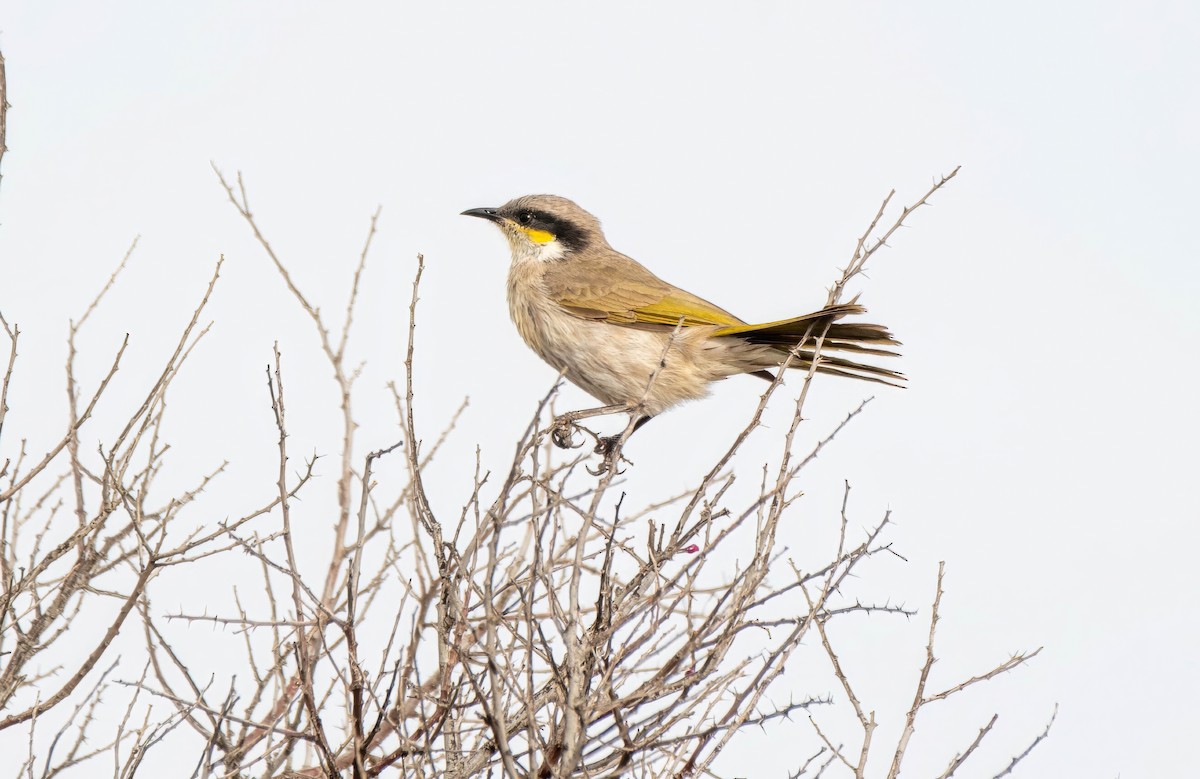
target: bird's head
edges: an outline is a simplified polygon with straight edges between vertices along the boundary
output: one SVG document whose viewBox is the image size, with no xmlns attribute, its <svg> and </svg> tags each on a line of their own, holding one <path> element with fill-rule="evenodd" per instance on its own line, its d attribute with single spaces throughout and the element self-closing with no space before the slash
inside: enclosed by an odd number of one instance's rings
<svg viewBox="0 0 1200 779">
<path fill-rule="evenodd" d="M 598 219 L 568 199 L 552 195 L 529 195 L 514 199 L 497 208 L 476 208 L 461 212 L 465 215 L 486 219 L 498 225 L 510 244 L 514 263 L 535 262 L 550 262 L 562 259 L 589 246 L 606 245 Z"/>
</svg>

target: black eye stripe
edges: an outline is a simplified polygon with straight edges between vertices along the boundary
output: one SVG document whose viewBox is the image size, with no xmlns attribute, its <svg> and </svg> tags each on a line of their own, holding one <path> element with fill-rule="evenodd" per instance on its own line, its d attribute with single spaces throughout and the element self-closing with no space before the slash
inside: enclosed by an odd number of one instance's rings
<svg viewBox="0 0 1200 779">
<path fill-rule="evenodd" d="M 573 250 L 581 248 L 587 243 L 584 231 L 567 220 L 537 209 L 526 208 L 518 210 L 514 209 L 501 214 L 513 220 L 522 227 L 545 231 L 555 236 L 560 243 Z"/>
<path fill-rule="evenodd" d="M 543 225 L 553 224 L 554 220 L 547 215 L 532 211 L 523 211 L 518 214 L 518 221 L 523 225 L 528 226 L 536 224 Z"/>
</svg>

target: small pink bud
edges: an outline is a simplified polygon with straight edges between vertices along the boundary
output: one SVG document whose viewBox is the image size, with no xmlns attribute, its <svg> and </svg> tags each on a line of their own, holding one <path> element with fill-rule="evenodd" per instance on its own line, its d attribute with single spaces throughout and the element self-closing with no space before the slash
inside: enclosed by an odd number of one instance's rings
<svg viewBox="0 0 1200 779">
<path fill-rule="evenodd" d="M 685 676 L 695 675 L 696 669 L 694 665 L 690 667 L 685 671 Z"/>
<path fill-rule="evenodd" d="M 688 546 L 683 550 L 687 553 L 692 554 L 696 553 L 700 551 L 700 547 L 696 544 L 692 544 Z"/>
</svg>

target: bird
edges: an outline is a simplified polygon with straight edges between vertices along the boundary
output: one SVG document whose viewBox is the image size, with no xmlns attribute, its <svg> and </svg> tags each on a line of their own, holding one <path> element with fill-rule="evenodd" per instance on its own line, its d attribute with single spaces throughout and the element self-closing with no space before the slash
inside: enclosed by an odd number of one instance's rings
<svg viewBox="0 0 1200 779">
<path fill-rule="evenodd" d="M 754 325 L 720 307 L 661 279 L 642 264 L 610 247 L 597 218 L 566 197 L 543 194 L 518 197 L 496 208 L 472 208 L 461 213 L 497 224 L 506 239 L 512 256 L 506 284 L 509 313 L 525 343 L 550 366 L 605 405 L 559 417 L 553 439 L 560 446 L 570 446 L 570 433 L 563 430 L 583 418 L 626 410 L 632 417 L 625 436 L 600 437 L 596 451 L 610 457 L 626 438 L 652 418 L 682 403 L 706 397 L 713 382 L 745 373 L 774 382 L 772 371 L 796 351 L 787 367 L 811 370 L 817 338 L 821 340 L 815 371 L 901 387 L 906 379 L 900 372 L 853 360 L 861 355 L 895 357 L 899 343 L 883 325 L 838 321 L 867 310 L 855 302 L 829 305 L 815 312 Z M 748 272 L 755 255 L 723 260 Z"/>
</svg>

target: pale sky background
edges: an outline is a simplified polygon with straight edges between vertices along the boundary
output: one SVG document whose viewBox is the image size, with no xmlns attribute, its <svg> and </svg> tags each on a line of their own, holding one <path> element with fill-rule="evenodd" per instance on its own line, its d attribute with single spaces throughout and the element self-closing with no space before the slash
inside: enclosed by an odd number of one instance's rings
<svg viewBox="0 0 1200 779">
<path fill-rule="evenodd" d="M 245 175 L 256 216 L 301 285 L 326 309 L 340 311 L 371 212 L 383 206 L 352 353 L 366 363 L 358 412 L 363 452 L 397 438 L 384 382 L 401 376 L 403 325 L 417 251 L 427 258 L 418 346 L 418 424 L 431 438 L 466 395 L 472 403 L 430 477 L 440 504 L 456 514 L 468 494 L 475 445 L 497 471 L 554 374 L 520 343 L 503 302 L 507 249 L 495 229 L 458 213 L 536 191 L 567 195 L 602 218 L 611 243 L 667 279 L 750 319 L 775 319 L 815 309 L 886 191 L 906 204 L 959 163 L 963 172 L 873 261 L 862 299 L 903 341 L 908 391 L 875 391 L 843 380 L 818 381 L 808 407 L 810 441 L 871 393 L 879 397 L 806 475 L 805 517 L 826 522 L 850 480 L 856 520 L 865 525 L 890 507 L 898 524 L 891 536 L 908 560 L 861 582 L 865 595 L 920 607 L 916 620 L 871 627 L 847 653 L 864 675 L 899 643 L 908 649 L 867 691 L 893 739 L 921 655 L 937 560 L 948 565 L 938 673 L 944 681 L 990 668 L 1012 652 L 1046 646 L 1034 663 L 976 690 L 918 728 L 912 777 L 938 769 L 994 711 L 1001 720 L 970 776 L 993 775 L 1042 728 L 1057 701 L 1058 721 L 1020 776 L 1188 776 L 1198 763 L 1200 521 L 1196 343 L 1200 337 L 1200 275 L 1194 229 L 1200 171 L 1200 6 L 1189 2 L 958 2 L 565 4 L 545 3 L 8 3 L 0 11 L 11 105 L 0 195 L 0 311 L 24 333 L 1 458 L 24 436 L 43 447 L 61 429 L 66 327 L 101 286 L 135 235 L 143 236 L 126 274 L 83 338 L 85 376 L 94 382 L 125 331 L 133 340 L 117 392 L 132 392 L 164 359 L 221 253 L 228 259 L 209 315 L 217 322 L 172 398 L 174 470 L 181 482 L 229 457 L 228 512 L 270 489 L 274 437 L 261 374 L 277 339 L 286 356 L 296 450 L 337 451 L 335 394 L 309 326 L 220 189 L 209 163 Z M 696 481 L 752 412 L 761 383 L 738 378 L 647 426 L 632 442 L 629 490 L 642 504 Z M 812 736 L 803 719 L 752 734 L 727 753 L 722 775 L 782 777 L 797 764 L 794 736 Z M 775 699 L 837 691 L 790 677 Z M 745 462 L 766 461 L 777 452 L 770 435 L 755 439 Z M 769 416 L 777 431 L 787 418 L 787 389 Z M 24 748 L 24 734 L 4 733 L 0 753 Z M 563 406 L 591 405 L 581 391 L 568 389 Z"/>
</svg>

